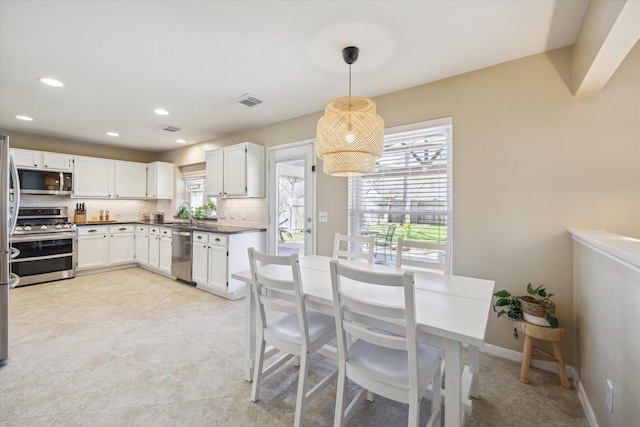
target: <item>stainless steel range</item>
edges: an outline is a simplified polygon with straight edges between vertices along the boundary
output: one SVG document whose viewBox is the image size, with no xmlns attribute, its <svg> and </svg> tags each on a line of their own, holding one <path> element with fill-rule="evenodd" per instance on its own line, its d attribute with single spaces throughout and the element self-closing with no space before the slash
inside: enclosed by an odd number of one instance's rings
<svg viewBox="0 0 640 427">
<path fill-rule="evenodd" d="M 11 271 L 21 277 L 19 286 L 75 277 L 76 264 L 76 225 L 69 222 L 67 207 L 54 208 L 50 207 L 40 208 L 25 207 L 19 209 L 14 233 L 10 238 L 11 245 L 20 251 L 19 255 L 11 261 Z"/>
</svg>

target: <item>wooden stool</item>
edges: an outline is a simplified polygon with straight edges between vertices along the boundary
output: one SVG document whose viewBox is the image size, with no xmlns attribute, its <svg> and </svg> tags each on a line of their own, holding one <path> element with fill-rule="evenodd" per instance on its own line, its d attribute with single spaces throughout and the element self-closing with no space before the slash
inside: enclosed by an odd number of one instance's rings
<svg viewBox="0 0 640 427">
<path fill-rule="evenodd" d="M 516 321 L 517 327 L 525 336 L 521 366 L 520 377 L 520 381 L 524 383 L 528 383 L 528 377 L 531 359 L 553 361 L 557 363 L 561 386 L 566 389 L 570 388 L 568 377 L 566 372 L 562 354 L 559 343 L 563 339 L 564 333 L 564 328 L 559 326 L 555 328 L 540 326 L 524 321 Z M 537 339 L 551 342 L 553 350 L 553 355 L 538 348 L 533 345 L 533 339 Z M 533 348 L 544 355 L 541 356 L 531 354 Z"/>
</svg>

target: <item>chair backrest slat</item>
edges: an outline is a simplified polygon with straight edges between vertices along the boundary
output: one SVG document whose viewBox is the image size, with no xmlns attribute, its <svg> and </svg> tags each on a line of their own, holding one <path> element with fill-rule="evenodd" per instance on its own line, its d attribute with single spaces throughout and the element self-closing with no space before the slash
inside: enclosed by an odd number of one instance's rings
<svg viewBox="0 0 640 427">
<path fill-rule="evenodd" d="M 298 315 L 301 334 L 306 337 L 306 342 L 309 342 L 306 309 L 301 287 L 301 279 L 299 262 L 297 253 L 287 256 L 276 256 L 262 253 L 250 247 L 248 251 L 254 292 L 260 325 L 264 330 L 268 325 L 268 319 L 267 310 Z M 287 280 L 270 276 L 268 270 L 271 265 L 288 267 L 291 275 L 291 280 Z"/>
<path fill-rule="evenodd" d="M 396 259 L 396 268 L 416 267 L 419 269 L 440 271 L 444 274 L 451 274 L 450 260 L 451 252 L 449 243 L 438 243 L 410 240 L 406 240 L 401 238 L 397 240 Z M 412 253 L 412 249 L 417 249 L 417 253 Z"/>
<path fill-rule="evenodd" d="M 363 260 L 369 263 L 373 262 L 374 236 L 353 236 L 336 233 L 334 238 L 333 255 L 333 259 L 344 259 L 360 261 Z M 366 251 L 359 251 L 364 246 L 366 247 Z"/>
<path fill-rule="evenodd" d="M 410 353 L 409 358 L 416 360 L 417 336 L 415 320 L 414 287 L 414 279 L 412 271 L 396 274 L 365 271 L 332 260 L 330 264 L 338 341 L 338 345 L 346 350 L 346 332 L 358 339 L 362 339 L 380 346 L 396 349 L 406 350 Z M 371 286 L 371 295 L 383 296 L 388 297 L 385 304 L 355 297 L 343 288 Z"/>
</svg>

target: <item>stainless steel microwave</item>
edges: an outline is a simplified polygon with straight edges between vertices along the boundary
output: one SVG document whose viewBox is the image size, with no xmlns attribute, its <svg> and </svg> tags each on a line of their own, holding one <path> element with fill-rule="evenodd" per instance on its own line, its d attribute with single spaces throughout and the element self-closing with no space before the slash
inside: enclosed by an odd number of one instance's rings
<svg viewBox="0 0 640 427">
<path fill-rule="evenodd" d="M 48 171 L 24 169 L 18 169 L 20 184 L 20 194 L 27 194 L 62 195 L 68 195 L 72 194 L 73 188 L 73 178 L 71 172 Z"/>
</svg>

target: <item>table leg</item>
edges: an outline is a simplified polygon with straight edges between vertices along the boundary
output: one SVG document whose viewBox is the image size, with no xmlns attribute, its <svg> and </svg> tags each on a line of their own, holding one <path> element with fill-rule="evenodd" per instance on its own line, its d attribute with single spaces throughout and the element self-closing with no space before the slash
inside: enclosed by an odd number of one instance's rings
<svg viewBox="0 0 640 427">
<path fill-rule="evenodd" d="M 245 370 L 245 380 L 252 383 L 255 364 L 256 350 L 256 308 L 254 296 L 251 284 L 246 284 L 245 306 L 246 310 L 245 317 Z"/>
<path fill-rule="evenodd" d="M 462 390 L 461 383 L 462 359 L 461 342 L 446 338 L 445 345 L 445 363 L 447 372 L 445 376 L 445 427 L 459 427 L 462 423 L 462 407 L 461 400 Z"/>
<path fill-rule="evenodd" d="M 472 375 L 471 387 L 469 392 L 469 396 L 478 400 L 479 396 L 479 382 L 480 378 L 479 371 L 480 373 L 479 360 L 479 348 L 471 344 L 468 348 L 469 369 Z"/>
</svg>

